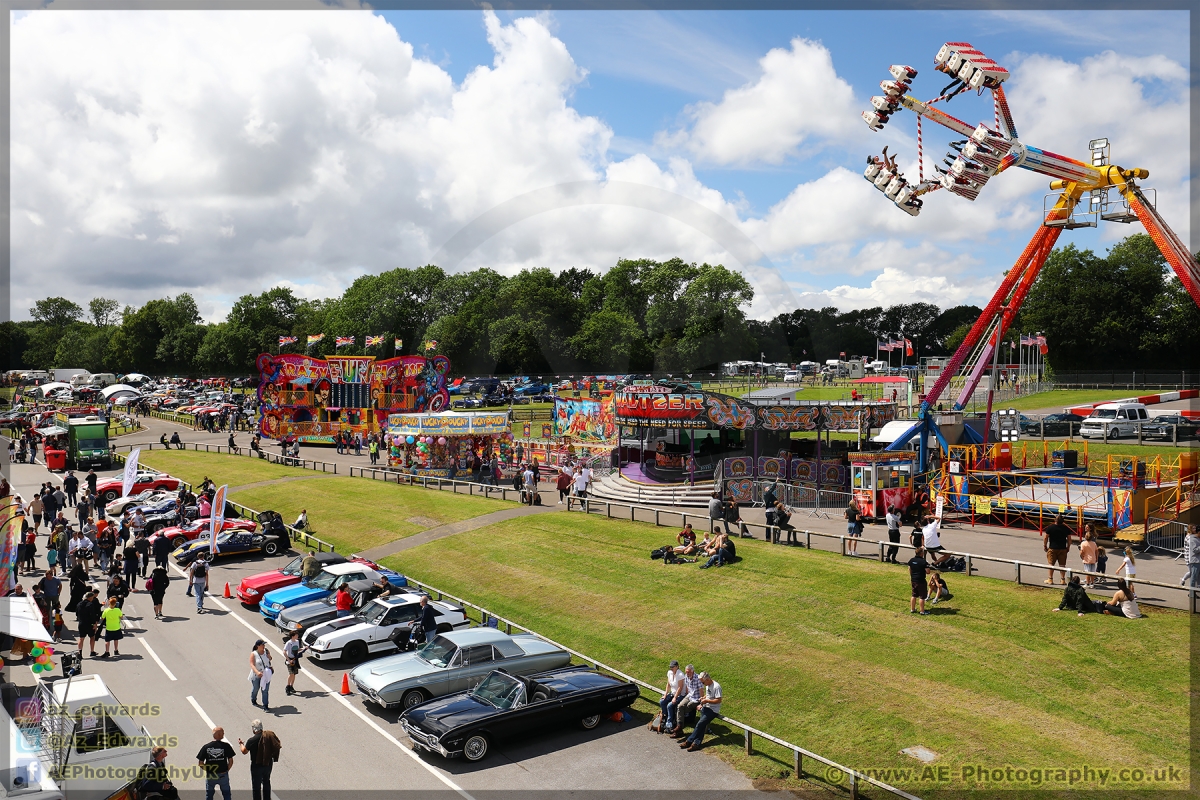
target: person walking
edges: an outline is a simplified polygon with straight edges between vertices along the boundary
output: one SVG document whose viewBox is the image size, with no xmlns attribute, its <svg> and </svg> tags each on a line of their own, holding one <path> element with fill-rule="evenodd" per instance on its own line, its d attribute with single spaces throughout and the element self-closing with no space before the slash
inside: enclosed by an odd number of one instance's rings
<svg viewBox="0 0 1200 800">
<path fill-rule="evenodd" d="M 94 657 L 97 655 L 95 647 L 98 627 L 103 609 L 94 590 L 88 589 L 75 608 L 78 628 L 78 641 L 77 652 L 82 656 L 84 640 L 88 639 L 90 643 L 90 655 Z"/>
<path fill-rule="evenodd" d="M 151 595 L 155 618 L 160 620 L 163 618 L 162 609 L 165 594 L 170 582 L 170 577 L 164 565 L 158 565 L 152 572 L 149 581 L 149 591 Z"/>
<path fill-rule="evenodd" d="M 75 506 L 77 502 L 77 496 L 79 485 L 79 480 L 75 475 L 73 471 L 68 471 L 62 482 L 63 489 L 66 496 L 68 506 Z"/>
<path fill-rule="evenodd" d="M 41 496 L 35 494 L 29 505 L 29 512 L 33 519 L 33 531 L 39 532 L 44 510 L 44 505 Z"/>
<path fill-rule="evenodd" d="M 273 731 L 264 730 L 261 720 L 256 719 L 251 722 L 251 737 L 244 742 L 239 738 L 238 743 L 242 753 L 250 755 L 250 769 L 253 800 L 271 800 L 271 771 L 280 751 L 280 743 Z"/>
<path fill-rule="evenodd" d="M 141 535 L 135 536 L 134 543 L 139 569 L 140 577 L 146 578 L 149 564 L 149 560 L 150 542 L 143 529 Z"/>
<path fill-rule="evenodd" d="M 1181 582 L 1194 588 L 1200 587 L 1200 527 L 1191 524 L 1184 539 L 1184 560 L 1188 570 Z"/>
<path fill-rule="evenodd" d="M 155 560 L 156 568 L 166 568 L 168 564 L 168 558 L 172 548 L 172 543 L 166 536 L 160 535 L 153 541 L 152 548 Z"/>
<path fill-rule="evenodd" d="M 294 683 L 297 675 L 301 669 L 300 657 L 307 648 L 300 642 L 301 630 L 298 628 L 292 631 L 287 642 L 284 647 L 284 655 L 288 676 L 285 694 L 290 696 L 295 694 Z"/>
<path fill-rule="evenodd" d="M 109 645 L 113 645 L 113 656 L 120 656 L 119 647 L 119 642 L 123 637 L 123 632 L 121 626 L 121 621 L 123 617 L 123 610 L 119 607 L 117 597 L 110 595 L 107 605 L 100 614 L 100 621 L 104 624 L 105 652 L 98 657 L 103 658 L 109 658 Z"/>
<path fill-rule="evenodd" d="M 188 573 L 191 584 L 191 589 L 195 592 L 197 614 L 203 614 L 204 610 L 203 600 L 208 578 L 209 565 L 204 553 L 200 553 L 189 568 Z"/>
<path fill-rule="evenodd" d="M 107 598 L 115 600 L 118 606 L 123 608 L 123 604 L 130 591 L 130 584 L 122 579 L 120 574 L 112 575 L 107 587 L 106 594 Z"/>
<path fill-rule="evenodd" d="M 256 641 L 249 658 L 251 670 L 247 678 L 251 683 L 251 704 L 258 707 L 258 697 L 261 690 L 262 696 L 262 709 L 269 711 L 269 685 L 273 676 L 273 671 L 270 652 L 266 649 L 265 641 L 260 639 Z"/>
<path fill-rule="evenodd" d="M 1070 548 L 1070 530 L 1065 524 L 1064 516 L 1060 513 L 1051 525 L 1047 526 L 1043 534 L 1043 545 L 1046 555 L 1047 563 L 1052 567 L 1056 565 L 1065 567 Z M 1054 577 L 1056 570 L 1048 568 L 1048 577 L 1043 583 L 1050 585 L 1055 584 Z M 1064 585 L 1067 583 L 1066 574 L 1064 570 L 1058 570 Z"/>
<path fill-rule="evenodd" d="M 899 550 L 900 535 L 901 519 L 899 514 L 894 506 L 889 506 L 885 519 L 886 523 L 889 542 L 892 543 L 889 547 L 884 559 L 885 563 L 889 563 L 896 564 Z"/>
<path fill-rule="evenodd" d="M 90 469 L 85 477 L 85 482 L 89 494 L 95 494 L 98 478 L 94 470 Z"/>
<path fill-rule="evenodd" d="M 205 800 L 213 800 L 216 788 L 220 787 L 223 800 L 232 800 L 229 781 L 229 772 L 236 754 L 231 745 L 224 741 L 224 729 L 219 726 L 212 729 L 213 740 L 201 748 L 197 754 L 198 766 L 205 770 Z"/>
</svg>

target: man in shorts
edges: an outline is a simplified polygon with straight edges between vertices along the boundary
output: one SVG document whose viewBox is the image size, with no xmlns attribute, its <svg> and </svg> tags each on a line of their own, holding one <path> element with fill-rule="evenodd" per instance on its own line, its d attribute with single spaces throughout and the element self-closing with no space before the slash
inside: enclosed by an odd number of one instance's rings
<svg viewBox="0 0 1200 800">
<path fill-rule="evenodd" d="M 1065 524 L 1064 516 L 1059 514 L 1052 525 L 1047 526 L 1043 533 L 1043 543 L 1048 564 L 1052 567 L 1056 565 L 1065 566 L 1067 556 L 1069 552 L 1071 531 Z M 1056 570 L 1049 568 L 1046 584 L 1053 584 Z M 1065 571 L 1057 570 L 1062 577 L 1063 586 L 1067 583 Z"/>
<path fill-rule="evenodd" d="M 928 592 L 927 575 L 936 571 L 929 566 L 925 558 L 926 552 L 922 546 L 915 551 L 914 557 L 907 562 L 910 573 L 911 590 L 910 607 L 910 613 L 917 613 L 917 606 L 919 601 L 920 615 L 928 615 L 925 605 Z"/>
<path fill-rule="evenodd" d="M 294 683 L 297 675 L 301 670 L 300 657 L 305 649 L 300 640 L 301 630 L 297 629 L 292 631 L 287 642 L 284 647 L 284 655 L 288 676 L 285 694 L 289 696 L 295 694 Z"/>
</svg>

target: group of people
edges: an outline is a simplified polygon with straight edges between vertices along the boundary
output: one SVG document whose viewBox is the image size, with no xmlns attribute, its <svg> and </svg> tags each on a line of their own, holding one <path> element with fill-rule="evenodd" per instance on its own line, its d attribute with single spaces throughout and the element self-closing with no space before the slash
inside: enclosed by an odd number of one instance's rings
<svg viewBox="0 0 1200 800">
<path fill-rule="evenodd" d="M 720 567 L 732 562 L 736 555 L 736 547 L 731 540 L 728 532 L 716 531 L 710 534 L 706 532 L 702 540 L 698 541 L 691 523 L 686 523 L 677 536 L 677 546 L 673 547 L 674 561 L 692 562 L 703 560 L 700 568 Z"/>
<path fill-rule="evenodd" d="M 212 740 L 201 747 L 196 755 L 197 765 L 204 775 L 206 800 L 212 800 L 218 788 L 224 800 L 231 800 L 229 773 L 239 752 L 248 756 L 253 800 L 268 800 L 272 797 L 271 778 L 274 764 L 279 760 L 282 744 L 275 732 L 264 728 L 262 720 L 254 719 L 250 724 L 250 737 L 245 740 L 237 738 L 237 749 L 226 740 L 223 727 L 217 726 L 212 729 Z M 164 800 L 178 800 L 178 789 L 170 780 L 170 769 L 165 762 L 169 752 L 164 746 L 152 747 L 150 761 L 140 772 L 138 784 L 138 797 L 160 797 Z"/>
<path fill-rule="evenodd" d="M 697 672 L 691 663 L 681 670 L 678 660 L 670 660 L 667 676 L 667 686 L 659 702 L 660 713 L 650 725 L 650 729 L 662 734 L 667 734 L 680 741 L 680 747 L 690 752 L 701 750 L 704 737 L 711 722 L 719 717 L 723 699 L 721 685 L 706 672 Z M 691 734 L 685 735 L 684 726 L 693 714 L 698 714 Z"/>
</svg>

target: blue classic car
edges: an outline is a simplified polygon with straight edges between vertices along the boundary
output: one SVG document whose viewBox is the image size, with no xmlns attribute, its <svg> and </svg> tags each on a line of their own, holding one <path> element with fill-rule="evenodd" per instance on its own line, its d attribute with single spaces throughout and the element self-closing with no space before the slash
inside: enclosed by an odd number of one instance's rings
<svg viewBox="0 0 1200 800">
<path fill-rule="evenodd" d="M 217 552 L 210 556 L 216 558 L 261 553 L 268 556 L 275 556 L 284 551 L 286 543 L 276 536 L 246 531 L 231 531 L 217 535 Z M 201 552 L 210 553 L 210 542 L 208 538 L 201 538 L 186 543 L 173 551 L 172 556 L 181 567 L 185 567 L 192 563 Z"/>
<path fill-rule="evenodd" d="M 639 697 L 639 686 L 597 672 L 585 666 L 571 666 L 526 677 L 510 675 L 503 670 L 495 670 L 472 690 L 434 699 L 406 710 L 398 720 L 416 749 L 439 753 L 448 758 L 462 756 L 469 761 L 479 761 L 485 757 L 493 745 L 507 742 L 516 736 L 533 733 L 568 723 L 578 724 L 589 730 L 596 727 L 604 715 L 627 708 Z"/>
<path fill-rule="evenodd" d="M 377 570 L 357 561 L 349 561 L 343 563 L 326 566 L 315 578 L 268 592 L 260 600 L 259 609 L 263 616 L 272 622 L 283 609 L 323 599 L 336 592 L 339 587 L 345 584 L 364 579 L 377 582 L 382 575 L 387 575 L 391 583 L 397 586 L 405 586 L 407 582 L 403 575 L 384 569 Z"/>
</svg>

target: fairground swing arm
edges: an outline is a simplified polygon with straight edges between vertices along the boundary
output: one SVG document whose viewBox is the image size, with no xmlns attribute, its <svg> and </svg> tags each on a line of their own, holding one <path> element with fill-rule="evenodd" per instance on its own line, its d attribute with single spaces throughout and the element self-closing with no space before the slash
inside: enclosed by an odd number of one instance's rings
<svg viewBox="0 0 1200 800">
<path fill-rule="evenodd" d="M 1062 230 L 1096 225 L 1098 220 L 1127 223 L 1139 219 L 1192 298 L 1200 307 L 1200 266 L 1178 236 L 1167 225 L 1135 180 L 1149 177 L 1146 169 L 1128 169 L 1110 164 L 1108 139 L 1092 140 L 1090 164 L 1021 143 L 1002 87 L 1010 73 L 965 42 L 948 42 L 935 55 L 935 68 L 952 79 L 936 98 L 924 103 L 908 94 L 918 71 L 905 65 L 890 66 L 891 79 L 880 82 L 884 95 L 871 98 L 872 108 L 861 115 L 872 130 L 879 130 L 903 107 L 917 113 L 918 181 L 911 184 L 897 169 L 895 156 L 868 156 L 864 177 L 912 217 L 920 213 L 924 196 L 941 188 L 973 202 L 990 178 L 1014 166 L 1051 176 L 1052 204 L 1047 203 L 1045 219 L 922 402 L 912 433 L 934 434 L 945 445 L 930 412 L 955 376 L 963 369 L 968 377 L 953 406 L 960 411 L 970 399 Z M 966 90 L 992 93 L 995 126 L 970 125 L 934 107 L 936 103 L 947 102 Z M 926 118 L 965 137 L 950 144 L 951 150 L 927 180 L 924 171 L 921 121 Z M 921 463 L 924 467 L 927 435 L 920 436 Z M 912 436 L 904 435 L 893 447 L 904 447 Z M 1109 189 L 1118 191 L 1120 197 L 1110 205 Z M 988 414 L 990 418 L 992 394 L 989 390 Z M 1079 208 L 1086 194 L 1089 198 L 1083 210 Z"/>
</svg>

